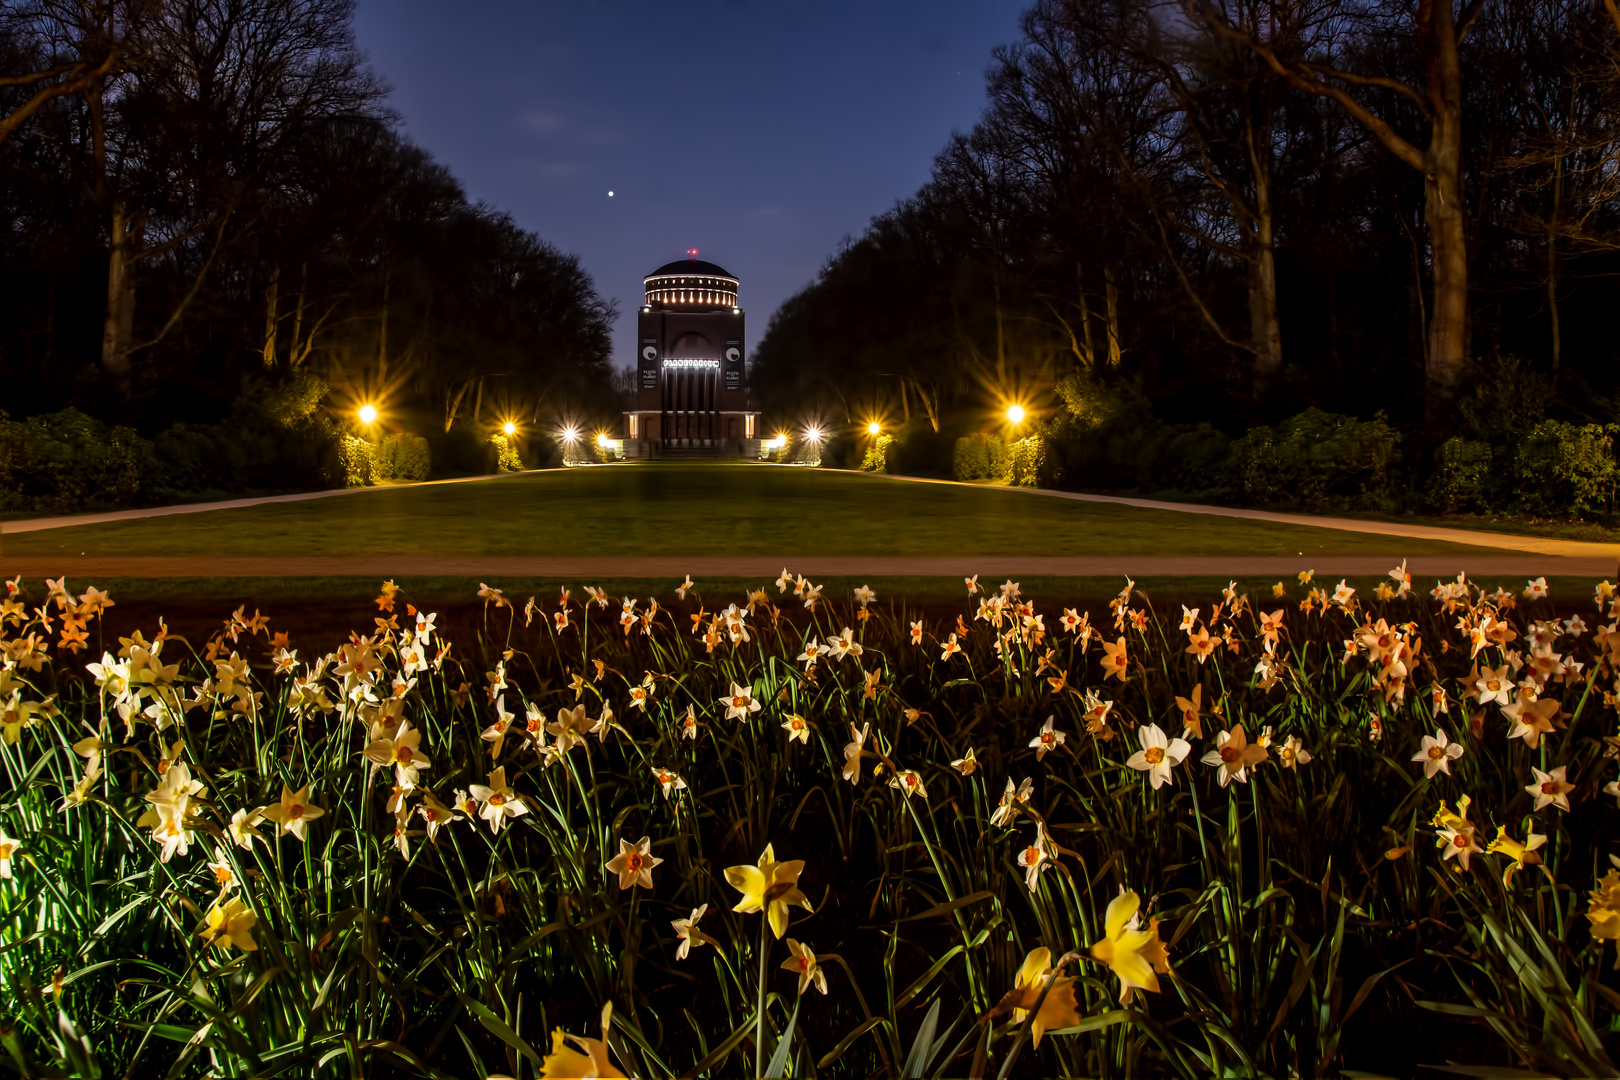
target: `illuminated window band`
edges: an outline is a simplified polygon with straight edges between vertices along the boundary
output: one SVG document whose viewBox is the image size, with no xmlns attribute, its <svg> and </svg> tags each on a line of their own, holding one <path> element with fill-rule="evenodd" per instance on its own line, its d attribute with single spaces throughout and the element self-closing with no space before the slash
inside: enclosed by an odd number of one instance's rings
<svg viewBox="0 0 1620 1080">
<path fill-rule="evenodd" d="M 665 304 L 702 304 L 735 307 L 737 303 L 738 280 L 727 277 L 672 275 L 659 275 L 644 279 L 647 302 Z"/>
<path fill-rule="evenodd" d="M 717 369 L 721 366 L 719 359 L 705 359 L 682 358 L 678 359 L 667 359 L 663 361 L 663 366 L 667 368 L 710 368 Z"/>
</svg>

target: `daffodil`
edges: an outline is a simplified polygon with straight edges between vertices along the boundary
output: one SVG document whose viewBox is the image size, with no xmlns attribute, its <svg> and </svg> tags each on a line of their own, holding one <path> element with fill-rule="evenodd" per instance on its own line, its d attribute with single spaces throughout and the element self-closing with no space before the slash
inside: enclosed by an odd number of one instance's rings
<svg viewBox="0 0 1620 1080">
<path fill-rule="evenodd" d="M 1184 728 L 1182 735 L 1182 739 L 1203 739 L 1201 703 L 1201 694 L 1202 686 L 1199 684 L 1194 686 L 1189 698 L 1177 696 L 1175 700 Z"/>
<path fill-rule="evenodd" d="M 961 647 L 958 642 L 957 633 L 951 633 L 947 641 L 941 643 L 941 661 L 947 661 L 953 656 L 961 652 Z"/>
<path fill-rule="evenodd" d="M 1284 768 L 1297 770 L 1298 765 L 1308 764 L 1312 759 L 1312 755 L 1303 747 L 1302 740 L 1297 736 L 1289 736 L 1277 750 L 1277 759 L 1280 765 Z"/>
<path fill-rule="evenodd" d="M 22 846 L 20 841 L 7 835 L 4 830 L 0 828 L 0 879 L 9 879 L 13 878 L 12 861 Z"/>
<path fill-rule="evenodd" d="M 427 755 L 419 750 L 422 732 L 411 727 L 407 721 L 402 721 L 393 734 L 374 739 L 364 750 L 364 755 L 374 768 L 394 767 L 398 785 L 407 789 L 415 787 L 419 781 L 421 770 L 430 767 L 431 762 Z"/>
<path fill-rule="evenodd" d="M 1037 1047 L 1046 1031 L 1076 1026 L 1080 1021 L 1074 985 L 1078 978 L 1060 976 L 1054 979 L 1031 1024 L 1032 1045 Z M 1007 1001 L 1013 1007 L 1015 1020 L 1022 1021 L 1041 998 L 1041 993 L 1052 970 L 1050 949 L 1042 947 L 1030 951 L 1021 967 Z"/>
<path fill-rule="evenodd" d="M 585 705 L 579 705 L 571 709 L 559 708 L 556 715 L 556 721 L 548 725 L 546 730 L 555 737 L 557 753 L 563 755 L 576 746 L 586 745 L 587 720 Z"/>
<path fill-rule="evenodd" d="M 1567 766 L 1560 766 L 1547 773 L 1533 767 L 1534 782 L 1523 789 L 1535 797 L 1535 803 L 1533 809 L 1538 811 L 1550 804 L 1566 812 L 1571 809 L 1567 794 L 1576 787 L 1565 779 Z"/>
<path fill-rule="evenodd" d="M 718 941 L 698 928 L 697 924 L 706 913 L 708 905 L 704 904 L 691 911 L 689 918 L 672 920 L 671 925 L 675 932 L 680 943 L 677 948 L 676 957 L 678 961 L 684 959 L 689 955 L 690 948 L 707 944 L 720 948 Z"/>
<path fill-rule="evenodd" d="M 1190 751 L 1190 744 L 1182 738 L 1168 739 L 1165 732 L 1155 724 L 1149 724 L 1139 729 L 1138 734 L 1142 749 L 1133 754 L 1126 762 L 1127 766 L 1138 771 L 1146 771 L 1152 788 L 1156 790 L 1167 782 L 1173 783 L 1172 767 L 1180 764 Z"/>
<path fill-rule="evenodd" d="M 976 771 L 978 764 L 973 747 L 969 747 L 964 756 L 951 762 L 951 767 L 955 769 L 964 777 L 969 777 Z"/>
<path fill-rule="evenodd" d="M 751 689 L 733 682 L 729 694 L 719 699 L 719 703 L 726 708 L 725 720 L 735 719 L 748 720 L 752 713 L 758 712 L 762 708 L 761 703 L 752 696 Z"/>
<path fill-rule="evenodd" d="M 1509 885 L 1514 874 L 1530 865 L 1541 865 L 1551 882 L 1551 876 L 1536 851 L 1545 843 L 1547 836 L 1529 832 L 1524 843 L 1517 842 L 1509 835 L 1507 826 L 1498 826 L 1498 835 L 1486 849 L 1488 853 L 1497 853 L 1506 855 L 1510 861 L 1503 871 L 1503 885 Z"/>
<path fill-rule="evenodd" d="M 913 770 L 899 770 L 889 779 L 889 786 L 901 790 L 907 798 L 916 795 L 926 799 L 927 795 L 921 775 Z"/>
<path fill-rule="evenodd" d="M 508 819 L 527 814 L 529 808 L 507 783 L 504 766 L 494 769 L 489 775 L 487 785 L 469 785 L 469 795 L 480 804 L 479 815 L 488 822 L 493 833 L 498 833 Z"/>
<path fill-rule="evenodd" d="M 1476 842 L 1476 826 L 1467 819 L 1470 798 L 1465 795 L 1459 801 L 1458 812 L 1453 813 L 1443 800 L 1433 820 L 1438 828 L 1436 844 L 1443 849 L 1442 860 L 1457 859 L 1463 871 L 1468 870 L 1471 856 L 1482 851 Z"/>
<path fill-rule="evenodd" d="M 1023 805 L 1028 803 L 1031 796 L 1033 783 L 1032 778 L 1025 778 L 1022 783 L 1015 788 L 1013 780 L 1009 777 L 1003 794 L 996 810 L 991 814 L 990 823 L 995 826 L 1009 825 L 1019 814 Z"/>
<path fill-rule="evenodd" d="M 1205 764 L 1217 768 L 1219 785 L 1225 788 L 1231 781 L 1247 782 L 1247 769 L 1265 759 L 1268 755 L 1266 748 L 1248 743 L 1243 727 L 1240 723 L 1229 731 L 1217 733 L 1215 748 L 1207 752 L 1201 760 Z"/>
<path fill-rule="evenodd" d="M 781 726 L 788 732 L 788 741 L 791 742 L 796 740 L 807 746 L 810 729 L 809 722 L 803 717 L 796 714 L 790 714 Z"/>
<path fill-rule="evenodd" d="M 1048 850 L 1044 824 L 1037 820 L 1036 825 L 1037 832 L 1033 842 L 1019 851 L 1016 861 L 1026 872 L 1026 884 L 1032 893 L 1037 892 L 1040 873 L 1044 871 L 1051 856 Z"/>
<path fill-rule="evenodd" d="M 302 842 L 307 841 L 308 823 L 324 815 L 324 810 L 309 803 L 308 796 L 309 789 L 308 785 L 295 792 L 285 785 L 280 801 L 262 809 L 263 817 L 276 823 L 282 832 L 292 835 Z"/>
<path fill-rule="evenodd" d="M 553 1031 L 551 1051 L 541 1063 L 541 1077 L 545 1080 L 621 1080 L 626 1076 L 612 1064 L 605 1040 L 611 1023 L 612 1006 L 610 1001 L 603 1009 L 601 1023 L 602 1039 L 567 1034 L 559 1028 Z M 568 1046 L 568 1042 L 574 1043 L 578 1050 Z"/>
<path fill-rule="evenodd" d="M 860 760 L 865 740 L 870 732 L 870 721 L 857 730 L 851 721 L 852 742 L 846 744 L 843 751 L 845 760 L 842 770 L 842 777 L 853 784 L 858 782 L 860 771 Z"/>
<path fill-rule="evenodd" d="M 798 975 L 798 992 L 801 996 L 812 984 L 825 996 L 828 992 L 827 980 L 814 952 L 807 944 L 802 944 L 792 938 L 787 938 L 791 956 L 781 964 L 781 968 Z"/>
<path fill-rule="evenodd" d="M 605 868 L 610 872 L 618 875 L 618 887 L 623 890 L 635 886 L 651 889 L 653 885 L 651 871 L 664 860 L 650 855 L 650 838 L 644 837 L 633 844 L 620 839 L 620 852 L 605 864 Z"/>
<path fill-rule="evenodd" d="M 1160 989 L 1154 973 L 1169 974 L 1168 951 L 1159 936 L 1157 918 L 1150 919 L 1148 930 L 1140 930 L 1140 897 L 1133 891 L 1126 891 L 1111 901 L 1105 915 L 1105 937 L 1091 946 L 1091 954 L 1094 959 L 1108 966 L 1122 983 L 1121 1004 L 1128 1005 L 1134 989 L 1156 992 Z"/>
<path fill-rule="evenodd" d="M 1423 735 L 1420 750 L 1412 756 L 1412 761 L 1423 763 L 1425 779 L 1431 779 L 1439 772 L 1449 773 L 1450 763 L 1463 755 L 1464 747 L 1457 743 L 1451 743 L 1444 729 L 1437 729 L 1434 736 Z"/>
<path fill-rule="evenodd" d="M 1590 922 L 1590 933 L 1595 938 L 1606 940 L 1620 940 L 1620 872 L 1610 869 L 1589 894 L 1589 906 L 1585 916 Z M 1620 955 L 1617 955 L 1616 966 L 1620 969 Z"/>
<path fill-rule="evenodd" d="M 255 951 L 258 947 L 250 932 L 257 920 L 256 916 L 240 897 L 233 897 L 222 905 L 216 902 L 207 913 L 204 928 L 198 932 L 205 946 L 228 949 L 233 945 L 246 951 Z"/>
<path fill-rule="evenodd" d="M 428 841 L 436 843 L 437 833 L 439 829 L 459 816 L 459 811 L 442 803 L 431 790 L 425 790 L 423 804 L 417 808 L 417 813 L 426 822 Z"/>
<path fill-rule="evenodd" d="M 1049 716 L 1033 740 L 1028 743 L 1029 747 L 1037 749 L 1037 761 L 1042 760 L 1046 754 L 1063 745 L 1066 740 L 1066 733 L 1054 729 L 1055 716 Z"/>
<path fill-rule="evenodd" d="M 755 866 L 744 865 L 727 868 L 724 873 L 729 883 L 742 894 L 742 898 L 731 910 L 741 913 L 764 911 L 773 932 L 779 940 L 784 934 L 788 923 L 788 906 L 796 904 L 808 911 L 812 910 L 806 895 L 796 886 L 805 864 L 803 860 L 775 861 L 773 845 L 768 844 Z"/>
<path fill-rule="evenodd" d="M 1115 643 L 1101 642 L 1105 654 L 1102 664 L 1105 673 L 1104 680 L 1113 676 L 1123 683 L 1127 680 L 1128 662 L 1126 639 L 1122 636 Z"/>
</svg>

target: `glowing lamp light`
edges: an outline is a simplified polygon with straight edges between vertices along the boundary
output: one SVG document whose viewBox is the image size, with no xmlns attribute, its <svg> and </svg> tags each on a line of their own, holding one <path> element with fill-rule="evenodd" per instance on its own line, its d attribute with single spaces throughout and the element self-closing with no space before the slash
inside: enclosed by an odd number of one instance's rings
<svg viewBox="0 0 1620 1080">
<path fill-rule="evenodd" d="M 597 437 L 597 442 L 599 446 L 605 447 L 609 445 L 610 439 L 606 433 L 599 433 Z"/>
<path fill-rule="evenodd" d="M 1015 425 L 1021 424 L 1024 420 L 1026 415 L 1025 409 L 1020 405 L 1014 404 L 1007 409 L 1006 415 L 1008 420 Z"/>
<path fill-rule="evenodd" d="M 516 427 L 515 423 L 509 421 L 504 424 L 502 429 L 505 435 L 509 436 L 514 435 L 516 431 Z"/>
<path fill-rule="evenodd" d="M 360 409 L 358 415 L 362 423 L 369 425 L 373 423 L 377 420 L 378 413 L 376 408 L 371 404 L 365 404 Z"/>
<path fill-rule="evenodd" d="M 807 438 L 814 443 L 820 443 L 822 436 L 822 431 L 817 427 L 811 427 L 807 433 Z"/>
<path fill-rule="evenodd" d="M 867 426 L 867 432 L 872 435 L 877 435 L 881 433 L 881 426 L 877 421 L 872 421 Z"/>
<path fill-rule="evenodd" d="M 564 440 L 570 443 L 576 442 L 579 437 L 578 431 L 574 428 L 570 427 L 563 430 L 560 434 Z"/>
</svg>

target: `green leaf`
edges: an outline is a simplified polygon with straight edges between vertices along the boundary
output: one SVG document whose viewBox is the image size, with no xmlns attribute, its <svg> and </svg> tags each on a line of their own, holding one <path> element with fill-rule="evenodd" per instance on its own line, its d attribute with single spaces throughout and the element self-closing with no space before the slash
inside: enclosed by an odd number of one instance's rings
<svg viewBox="0 0 1620 1080">
<path fill-rule="evenodd" d="M 802 995 L 796 995 L 794 1007 L 764 1074 L 768 1078 L 782 1077 L 785 1073 L 787 1063 L 800 1006 L 802 1002 Z"/>
<path fill-rule="evenodd" d="M 940 999 L 936 998 L 925 1017 L 902 1068 L 902 1076 L 907 1080 L 918 1080 L 923 1076 L 931 1055 L 932 1045 L 937 1028 L 940 1006 Z"/>
</svg>

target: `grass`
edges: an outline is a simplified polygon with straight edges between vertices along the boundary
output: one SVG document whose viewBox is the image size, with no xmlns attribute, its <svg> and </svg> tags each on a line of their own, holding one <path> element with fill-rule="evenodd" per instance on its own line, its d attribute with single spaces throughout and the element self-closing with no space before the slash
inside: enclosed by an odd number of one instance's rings
<svg viewBox="0 0 1620 1080">
<path fill-rule="evenodd" d="M 548 472 L 496 481 L 375 491 L 345 497 L 7 535 L 5 555 L 293 556 L 426 555 L 460 556 L 761 554 L 786 559 L 808 555 L 1081 555 L 1096 554 L 1278 556 L 1477 553 L 1485 549 L 1444 543 L 1044 498 L 995 488 L 901 483 L 842 472 L 748 465 L 641 464 Z"/>
<path fill-rule="evenodd" d="M 0 899 L 0 1066 L 28 1075 L 532 1077 L 557 1074 L 555 1030 L 591 1038 L 624 1072 L 641 1077 L 1141 1077 L 1409 1075 L 1428 1062 L 1465 1076 L 1617 1076 L 1620 979 L 1608 964 L 1620 926 L 1620 874 L 1607 872 L 1617 812 L 1602 786 L 1613 777 L 1612 637 L 1570 631 L 1547 603 L 1470 588 L 1447 602 L 1357 594 L 1346 607 L 1294 585 L 1278 625 L 1263 594 L 1254 606 L 1204 594 L 1195 624 L 1136 593 L 1118 613 L 1094 602 L 1085 635 L 1045 596 L 921 617 L 875 603 L 865 617 L 843 596 L 810 612 L 791 598 L 693 630 L 687 615 L 732 601 L 703 583 L 703 596 L 641 604 L 628 634 L 618 599 L 588 607 L 578 586 L 559 630 L 553 591 L 536 621 L 492 604 L 446 639 L 444 619 L 423 638 L 405 605 L 428 595 L 385 597 L 399 628 L 374 627 L 375 605 L 323 644 L 291 624 L 167 641 L 154 660 L 127 642 L 128 665 L 96 670 L 54 644 L 65 617 L 38 588 L 0 618 L 6 727 L 0 731 L 0 846 L 15 838 Z M 779 860 L 783 928 L 737 906 L 742 874 L 768 850 Z M 1192 744 L 1160 787 L 1134 761 L 1153 725 Z M 1203 759 L 1241 728 L 1270 744 L 1228 783 Z M 1565 770 L 1569 809 L 1534 801 L 1530 769 Z M 608 865 L 643 836 L 658 863 L 638 885 Z M 1477 665 L 1506 667 L 1512 704 L 1479 704 Z M 781 970 L 799 944 L 814 948 L 827 994 Z M 1439 771 L 1413 761 L 1438 729 L 1464 750 Z M 400 771 L 401 721 L 421 735 L 413 787 Z M 852 625 L 861 651 L 795 659 Z M 702 941 L 679 957 L 676 925 L 703 904 Z M 427 834 L 429 794 L 470 810 Z M 285 830 L 274 816 L 297 791 L 316 809 Z M 292 630 L 299 652 L 277 671 L 271 632 Z M 1508 723 L 1515 712 L 1550 727 L 1532 745 Z M 1219 645 L 1202 662 L 1188 652 L 1207 629 Z M 126 595 L 90 628 L 149 599 Z M 225 834 L 238 810 L 261 837 Z M 1008 803 L 1002 792 L 1029 777 L 1028 801 Z M 229 936 L 210 932 L 210 913 L 230 913 Z M 1535 852 L 1493 844 L 1498 828 Z M 57 620 L 41 644 L 36 608 Z M 1115 913 L 1140 904 L 1139 932 Z"/>
</svg>

